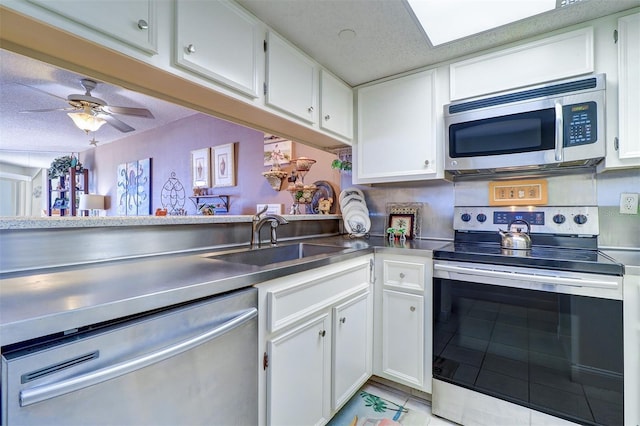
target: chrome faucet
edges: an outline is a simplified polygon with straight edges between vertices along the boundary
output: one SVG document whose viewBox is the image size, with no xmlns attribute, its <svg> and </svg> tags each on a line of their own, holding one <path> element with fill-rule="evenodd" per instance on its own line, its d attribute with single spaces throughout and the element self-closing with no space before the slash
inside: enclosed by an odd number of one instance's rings
<svg viewBox="0 0 640 426">
<path fill-rule="evenodd" d="M 271 231 L 271 245 L 274 246 L 277 244 L 277 237 L 276 230 L 279 224 L 280 225 L 288 224 L 288 221 L 279 215 L 273 214 L 268 214 L 262 217 L 261 216 L 269 208 L 266 205 L 263 210 L 253 216 L 252 221 L 252 232 L 250 245 L 252 249 L 260 247 L 260 230 L 266 223 L 270 223 Z"/>
</svg>

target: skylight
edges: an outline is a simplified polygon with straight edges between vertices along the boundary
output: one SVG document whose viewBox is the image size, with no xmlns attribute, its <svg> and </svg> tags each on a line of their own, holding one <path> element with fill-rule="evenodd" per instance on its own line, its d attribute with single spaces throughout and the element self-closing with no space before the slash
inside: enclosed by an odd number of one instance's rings
<svg viewBox="0 0 640 426">
<path fill-rule="evenodd" d="M 475 34 L 551 10 L 556 8 L 556 0 L 407 0 L 415 15 L 422 26 L 433 46 L 439 45 Z"/>
</svg>

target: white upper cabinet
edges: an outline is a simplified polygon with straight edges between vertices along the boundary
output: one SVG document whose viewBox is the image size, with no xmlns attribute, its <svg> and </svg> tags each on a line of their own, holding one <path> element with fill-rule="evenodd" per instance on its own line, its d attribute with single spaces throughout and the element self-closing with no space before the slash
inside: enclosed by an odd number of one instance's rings
<svg viewBox="0 0 640 426">
<path fill-rule="evenodd" d="M 332 132 L 349 140 L 353 138 L 353 90 L 347 85 L 340 80 L 324 70 L 320 70 L 320 125 L 322 129 Z"/>
<path fill-rule="evenodd" d="M 450 100 L 457 100 L 511 89 L 544 82 L 590 73 L 594 71 L 594 39 L 593 28 L 588 27 L 471 58 L 450 65 Z"/>
<path fill-rule="evenodd" d="M 266 93 L 265 100 L 267 105 L 287 113 L 307 123 L 313 124 L 317 122 L 317 98 L 318 88 L 316 63 L 309 58 L 272 31 L 269 31 L 267 41 L 266 70 Z"/>
<path fill-rule="evenodd" d="M 28 0 L 32 3 L 54 12 L 91 29 L 96 30 L 110 37 L 148 53 L 157 54 L 157 35 L 156 2 L 152 0 L 140 0 L 136 1 L 124 0 Z"/>
<path fill-rule="evenodd" d="M 176 4 L 176 25 L 175 56 L 177 64 L 182 67 L 254 98 L 258 97 L 258 80 L 257 51 L 260 44 L 260 22 L 230 1 L 178 0 Z"/>
<path fill-rule="evenodd" d="M 606 168 L 631 167 L 640 166 L 640 13 L 619 18 L 618 25 L 618 134 L 613 143 L 608 145 Z"/>
<path fill-rule="evenodd" d="M 435 70 L 429 70 L 357 89 L 358 107 L 358 129 L 354 152 L 355 162 L 353 181 L 359 184 L 418 180 L 435 178 L 438 170 L 437 152 Z"/>
</svg>

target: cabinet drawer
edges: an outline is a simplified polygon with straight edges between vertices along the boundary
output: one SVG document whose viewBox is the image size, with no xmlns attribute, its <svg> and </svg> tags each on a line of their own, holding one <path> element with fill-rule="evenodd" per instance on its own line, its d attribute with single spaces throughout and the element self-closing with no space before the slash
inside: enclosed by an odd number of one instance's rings
<svg viewBox="0 0 640 426">
<path fill-rule="evenodd" d="M 383 262 L 383 273 L 384 285 L 388 287 L 394 287 L 402 289 L 418 290 L 420 291 L 424 290 L 425 280 L 425 263 L 385 259 Z"/>
<path fill-rule="evenodd" d="M 294 286 L 271 290 L 267 292 L 267 299 L 268 309 L 267 324 L 269 331 L 273 332 L 300 319 L 313 312 L 326 307 L 349 295 L 367 288 L 369 284 L 369 263 L 367 262 L 328 276 L 303 282 Z"/>
</svg>

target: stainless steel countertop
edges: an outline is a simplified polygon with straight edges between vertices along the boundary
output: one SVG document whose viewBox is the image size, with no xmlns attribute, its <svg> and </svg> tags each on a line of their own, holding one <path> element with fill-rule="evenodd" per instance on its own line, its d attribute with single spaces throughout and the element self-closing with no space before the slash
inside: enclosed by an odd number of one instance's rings
<svg viewBox="0 0 640 426">
<path fill-rule="evenodd" d="M 343 261 L 372 252 L 419 255 L 431 257 L 432 251 L 441 247 L 450 241 L 419 240 L 391 243 L 385 238 L 351 239 L 338 236 L 301 240 L 289 243 L 302 242 L 343 246 L 348 250 L 334 254 L 280 264 L 276 267 L 268 266 L 262 267 L 230 263 L 208 258 L 214 251 L 193 252 L 86 265 L 46 271 L 6 274 L 0 277 L 0 345 L 7 345 L 76 328 L 239 289 L 272 279 Z M 640 251 L 606 250 L 607 254 L 625 265 L 627 274 L 640 274 Z"/>
<path fill-rule="evenodd" d="M 373 252 L 374 248 L 388 252 L 407 253 L 407 249 L 412 250 L 412 254 L 429 255 L 432 250 L 447 243 L 421 240 L 409 241 L 404 244 L 390 245 L 384 238 L 360 239 L 348 239 L 341 237 L 312 238 L 303 242 L 344 246 L 346 250 L 334 255 L 329 255 L 280 264 L 276 268 L 269 266 L 262 267 L 230 263 L 208 258 L 214 251 L 159 256 L 72 267 L 56 270 L 25 273 L 4 274 L 0 280 L 0 345 L 7 345 L 80 327 L 214 295 L 253 285 L 271 279 L 338 262 Z"/>
</svg>

